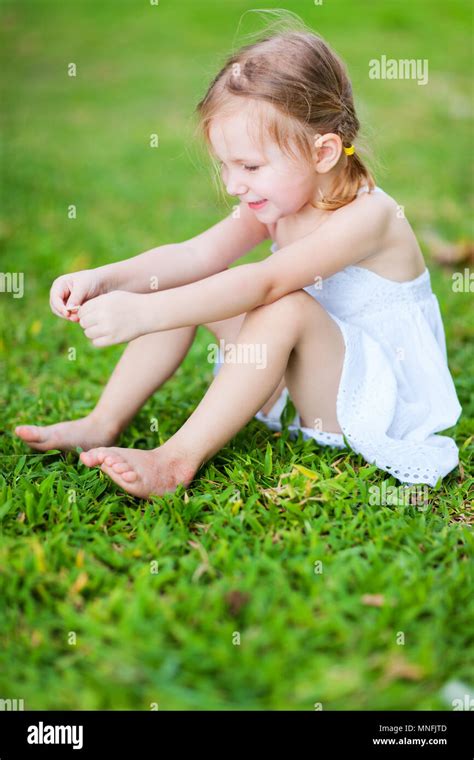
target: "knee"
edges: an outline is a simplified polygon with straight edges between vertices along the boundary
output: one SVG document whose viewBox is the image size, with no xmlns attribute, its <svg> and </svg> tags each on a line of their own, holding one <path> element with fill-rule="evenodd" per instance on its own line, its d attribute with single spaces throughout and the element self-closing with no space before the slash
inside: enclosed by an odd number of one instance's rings
<svg viewBox="0 0 474 760">
<path fill-rule="evenodd" d="M 270 303 L 260 305 L 248 312 L 247 319 L 266 318 L 284 323 L 289 320 L 293 323 L 296 320 L 301 318 L 304 313 L 307 306 L 308 302 L 314 300 L 304 291 L 301 289 L 289 293 Z"/>
</svg>

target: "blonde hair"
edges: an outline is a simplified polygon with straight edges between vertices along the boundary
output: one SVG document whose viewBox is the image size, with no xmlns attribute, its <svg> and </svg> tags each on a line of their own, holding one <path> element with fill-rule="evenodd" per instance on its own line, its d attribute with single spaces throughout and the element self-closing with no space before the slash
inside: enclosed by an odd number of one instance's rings
<svg viewBox="0 0 474 760">
<path fill-rule="evenodd" d="M 240 106 L 239 98 L 248 99 L 252 115 L 248 125 L 256 128 L 257 142 L 262 145 L 265 136 L 270 137 L 288 157 L 304 158 L 312 164 L 317 136 L 332 133 L 339 135 L 344 147 L 349 147 L 355 142 L 360 126 L 354 105 L 351 83 L 344 63 L 323 38 L 311 30 L 293 13 L 276 9 L 269 12 L 277 15 L 279 28 L 272 34 L 272 24 L 267 26 L 264 37 L 242 47 L 229 57 L 210 85 L 205 95 L 195 108 L 198 118 L 198 129 L 210 149 L 209 129 L 212 121 L 217 115 L 226 116 L 236 112 Z M 334 210 L 348 204 L 355 198 L 361 183 L 368 185 L 369 191 L 375 187 L 374 178 L 362 159 L 359 147 L 355 144 L 355 153 L 347 156 L 343 150 L 339 162 L 341 166 L 335 177 L 329 194 L 314 202 L 314 207 L 324 210 Z M 292 144 L 296 146 L 297 152 L 293 151 Z"/>
</svg>

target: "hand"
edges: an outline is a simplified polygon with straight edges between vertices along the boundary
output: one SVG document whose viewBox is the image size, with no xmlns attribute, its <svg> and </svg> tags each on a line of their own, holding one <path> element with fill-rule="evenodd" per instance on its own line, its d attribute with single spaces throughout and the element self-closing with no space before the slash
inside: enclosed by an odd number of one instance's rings
<svg viewBox="0 0 474 760">
<path fill-rule="evenodd" d="M 74 322 L 78 322 L 77 308 L 87 301 L 96 297 L 107 291 L 107 284 L 102 277 L 98 274 L 97 270 L 85 270 L 74 273 L 63 275 L 55 279 L 51 287 L 50 294 L 50 306 L 52 311 L 56 315 Z M 70 311 L 74 307 L 74 311 Z"/>
<path fill-rule="evenodd" d="M 86 335 L 95 347 L 102 347 L 129 341 L 150 331 L 146 326 L 146 320 L 147 312 L 146 308 L 148 295 L 136 294 L 123 291 L 112 291 L 88 301 L 79 308 L 78 315 L 80 324 Z"/>
</svg>

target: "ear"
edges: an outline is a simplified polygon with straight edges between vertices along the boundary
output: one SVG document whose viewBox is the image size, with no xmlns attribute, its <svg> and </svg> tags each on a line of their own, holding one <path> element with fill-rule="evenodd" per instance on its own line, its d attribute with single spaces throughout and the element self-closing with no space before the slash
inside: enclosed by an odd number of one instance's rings
<svg viewBox="0 0 474 760">
<path fill-rule="evenodd" d="M 339 135 L 332 133 L 328 133 L 323 135 L 319 134 L 315 134 L 314 139 L 314 146 L 313 159 L 315 171 L 322 174 L 330 171 L 338 162 L 342 153 L 342 141 Z"/>
</svg>

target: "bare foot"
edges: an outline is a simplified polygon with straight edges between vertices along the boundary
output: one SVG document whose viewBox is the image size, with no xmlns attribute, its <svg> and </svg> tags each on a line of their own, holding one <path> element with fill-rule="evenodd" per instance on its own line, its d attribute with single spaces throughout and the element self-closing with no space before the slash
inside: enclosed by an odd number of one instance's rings
<svg viewBox="0 0 474 760">
<path fill-rule="evenodd" d="M 98 467 L 123 489 L 134 496 L 141 498 L 146 498 L 153 494 L 160 495 L 170 492 L 174 492 L 181 482 L 186 488 L 191 482 L 198 467 L 192 464 L 189 458 L 179 454 L 174 450 L 164 444 L 157 449 L 146 451 L 134 449 L 111 447 L 102 447 L 89 450 L 80 454 L 80 460 L 88 467 Z"/>
<path fill-rule="evenodd" d="M 84 450 L 101 445 L 110 445 L 114 443 L 119 433 L 118 429 L 101 419 L 101 420 L 90 415 L 77 420 L 67 421 L 47 426 L 20 425 L 15 428 L 15 433 L 32 448 L 39 451 L 46 451 L 50 449 L 69 450 L 75 450 L 78 446 Z"/>
</svg>

